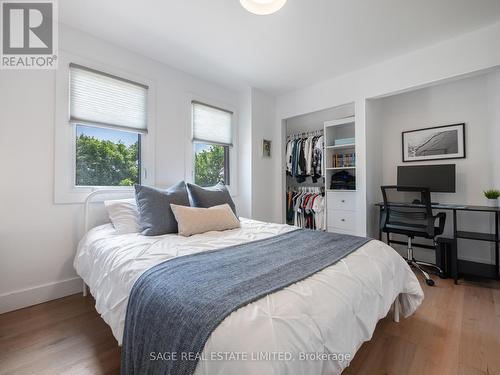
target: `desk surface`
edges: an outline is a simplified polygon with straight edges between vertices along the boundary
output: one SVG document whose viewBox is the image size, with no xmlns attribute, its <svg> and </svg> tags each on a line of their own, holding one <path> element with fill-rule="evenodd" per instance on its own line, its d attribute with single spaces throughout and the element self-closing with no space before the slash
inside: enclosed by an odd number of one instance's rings
<svg viewBox="0 0 500 375">
<path fill-rule="evenodd" d="M 451 204 L 433 204 L 432 209 L 443 210 L 471 211 L 492 212 L 494 213 L 500 212 L 500 207 L 482 206 L 467 205 Z M 391 203 L 391 205 L 402 207 L 425 207 L 421 204 L 417 204 L 407 203 L 401 202 L 403 203 Z M 383 207 L 385 203 L 380 202 L 375 204 L 375 206 Z"/>
</svg>

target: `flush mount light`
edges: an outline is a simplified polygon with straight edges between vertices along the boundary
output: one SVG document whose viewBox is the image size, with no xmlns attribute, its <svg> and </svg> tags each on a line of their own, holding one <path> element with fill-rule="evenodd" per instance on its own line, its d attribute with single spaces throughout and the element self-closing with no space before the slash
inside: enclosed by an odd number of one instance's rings
<svg viewBox="0 0 500 375">
<path fill-rule="evenodd" d="M 241 5 L 247 10 L 252 13 L 259 15 L 268 15 L 274 13 L 280 9 L 284 6 L 287 0 L 240 0 Z"/>
</svg>

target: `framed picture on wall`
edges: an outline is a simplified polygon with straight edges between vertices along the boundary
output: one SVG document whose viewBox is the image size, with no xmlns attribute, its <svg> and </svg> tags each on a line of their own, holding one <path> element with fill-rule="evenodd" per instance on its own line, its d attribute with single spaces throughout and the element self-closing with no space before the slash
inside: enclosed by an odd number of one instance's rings
<svg viewBox="0 0 500 375">
<path fill-rule="evenodd" d="M 262 143 L 263 158 L 264 157 L 270 158 L 271 156 L 271 140 L 266 140 L 264 139 Z"/>
<path fill-rule="evenodd" d="M 402 132 L 402 152 L 403 162 L 408 162 L 451 159 L 465 158 L 466 154 L 465 145 L 465 123 L 455 124 Z"/>
</svg>

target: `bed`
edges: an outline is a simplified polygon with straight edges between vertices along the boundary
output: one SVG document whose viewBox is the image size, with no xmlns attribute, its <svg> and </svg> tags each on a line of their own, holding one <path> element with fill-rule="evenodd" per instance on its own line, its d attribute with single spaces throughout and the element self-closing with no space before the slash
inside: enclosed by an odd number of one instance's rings
<svg viewBox="0 0 500 375">
<path fill-rule="evenodd" d="M 372 240 L 338 262 L 305 279 L 240 308 L 226 317 L 210 336 L 204 347 L 203 353 L 221 353 L 217 360 L 198 361 L 195 375 L 232 374 L 340 374 L 363 343 L 371 338 L 377 322 L 387 315 L 392 305 L 396 305 L 396 311 L 406 317 L 412 314 L 423 301 L 423 292 L 414 274 L 403 259 L 391 248 L 380 241 Z M 122 341 L 129 297 L 135 282 L 144 272 L 168 260 L 186 255 L 219 249 L 281 235 L 296 229 L 292 226 L 263 222 L 241 218 L 241 228 L 220 232 L 210 232 L 189 237 L 182 237 L 174 234 L 152 237 L 136 234 L 117 234 L 111 224 L 100 225 L 89 230 L 79 244 L 74 263 L 75 268 L 96 300 L 96 309 L 110 327 L 119 345 Z M 288 353 L 301 353 L 301 357 L 290 360 Z M 320 353 L 334 353 L 325 360 Z M 226 353 L 239 353 L 240 357 L 230 356 Z"/>
</svg>

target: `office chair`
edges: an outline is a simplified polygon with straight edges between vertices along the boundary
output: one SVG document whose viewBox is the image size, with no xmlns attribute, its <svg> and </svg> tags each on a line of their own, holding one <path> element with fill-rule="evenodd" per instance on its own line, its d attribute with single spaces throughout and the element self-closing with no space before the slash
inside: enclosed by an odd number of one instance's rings
<svg viewBox="0 0 500 375">
<path fill-rule="evenodd" d="M 439 276 L 443 278 L 444 272 L 437 266 L 430 263 L 415 260 L 413 252 L 413 238 L 418 237 L 434 240 L 432 248 L 437 248 L 436 237 L 442 234 L 444 230 L 446 215 L 445 213 L 439 213 L 434 216 L 432 210 L 430 192 L 429 188 L 393 186 L 381 186 L 384 203 L 384 209 L 381 215 L 380 227 L 382 232 L 387 233 L 388 240 L 388 244 L 399 242 L 390 240 L 390 233 L 404 235 L 408 237 L 407 248 L 407 261 L 409 265 L 414 267 L 424 275 L 427 285 L 433 286 L 434 282 L 429 275 L 421 266 L 430 267 L 438 271 Z M 402 197 L 406 198 L 413 193 L 418 193 L 421 200 L 416 204 L 414 200 L 411 204 L 404 203 L 400 200 L 394 200 L 396 196 L 400 199 Z M 429 245 L 414 245 L 420 247 L 425 247 L 429 248 Z"/>
</svg>

